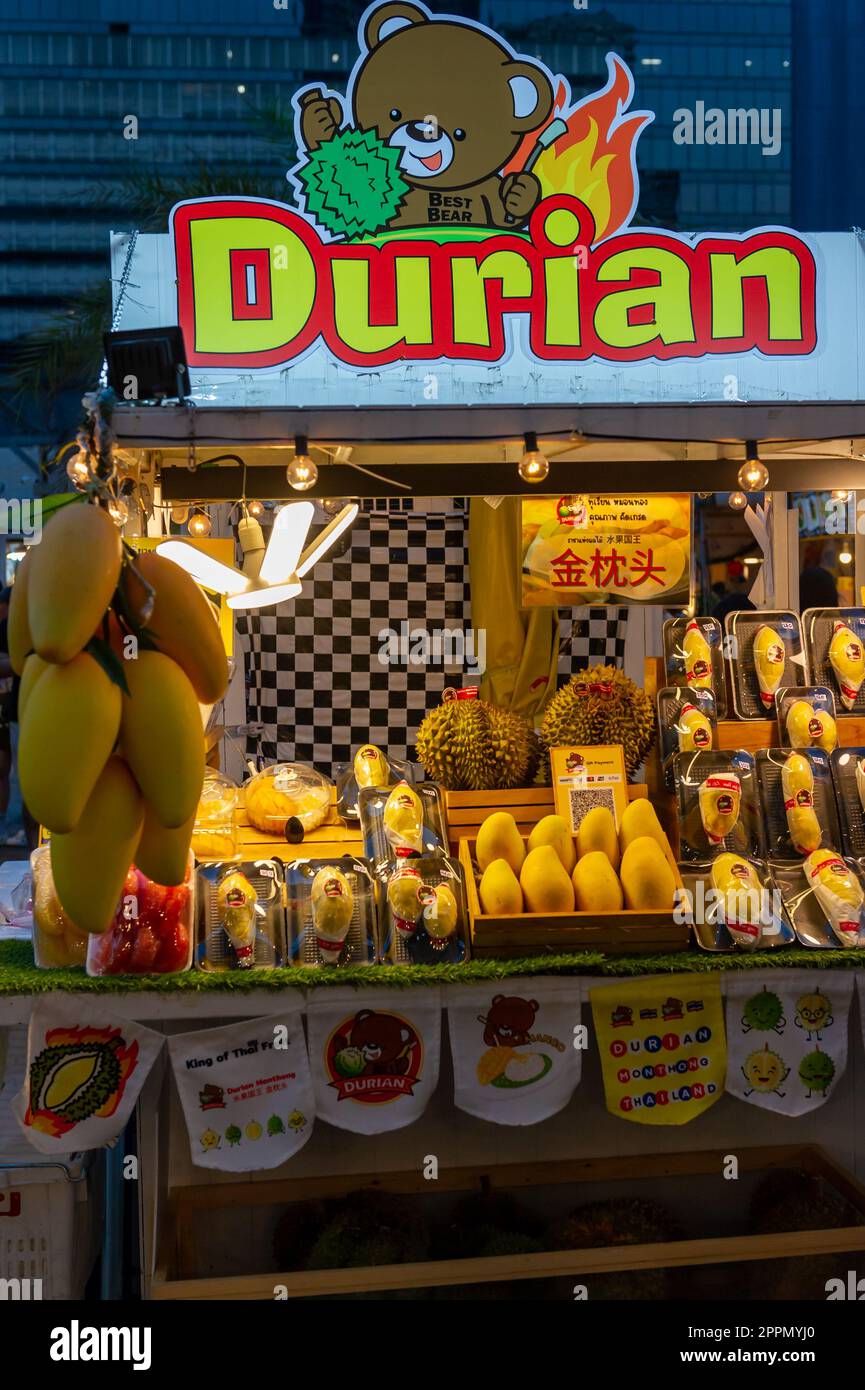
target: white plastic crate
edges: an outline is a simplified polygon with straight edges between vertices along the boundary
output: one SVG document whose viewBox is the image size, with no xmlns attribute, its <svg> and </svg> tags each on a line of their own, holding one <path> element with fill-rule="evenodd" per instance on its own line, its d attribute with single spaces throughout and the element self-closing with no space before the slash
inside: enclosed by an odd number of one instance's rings
<svg viewBox="0 0 865 1390">
<path fill-rule="evenodd" d="M 46 1299 L 81 1299 L 98 1248 L 101 1225 L 100 1208 L 94 1192 L 95 1165 L 86 1164 L 82 1155 L 71 1154 L 60 1159 L 48 1159 L 34 1150 L 21 1132 L 10 1105 L 21 1086 L 26 1065 L 27 1029 L 21 1027 L 5 1030 L 6 1060 L 0 1077 L 0 1279 L 30 1280 L 30 1296 Z M 42 1281 L 38 1295 L 34 1291 L 32 1281 Z"/>
<path fill-rule="evenodd" d="M 0 1177 L 11 1178 L 11 1185 L 0 1190 L 0 1279 L 30 1280 L 30 1297 L 36 1297 L 33 1281 L 41 1281 L 39 1289 L 42 1299 L 81 1299 L 94 1257 L 94 1203 L 88 1200 L 88 1179 L 84 1175 L 74 1182 L 57 1168 L 28 1173 L 28 1182 L 16 1186 L 16 1175 L 0 1171 Z"/>
</svg>

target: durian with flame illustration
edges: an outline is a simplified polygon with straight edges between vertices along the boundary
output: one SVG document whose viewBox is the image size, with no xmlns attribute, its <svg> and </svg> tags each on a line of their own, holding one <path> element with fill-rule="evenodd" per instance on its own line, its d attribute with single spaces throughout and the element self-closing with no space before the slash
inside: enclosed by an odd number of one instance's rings
<svg viewBox="0 0 865 1390">
<path fill-rule="evenodd" d="M 386 894 L 388 905 L 393 917 L 396 929 L 403 937 L 413 935 L 416 931 L 422 908 L 423 881 L 419 872 L 410 866 L 406 865 L 397 869 L 388 880 Z"/>
<path fill-rule="evenodd" d="M 712 863 L 711 876 L 712 887 L 722 896 L 723 918 L 729 933 L 736 945 L 749 949 L 758 945 L 761 935 L 760 913 L 762 888 L 755 869 L 747 860 L 736 854 L 722 852 Z"/>
<path fill-rule="evenodd" d="M 865 677 L 865 652 L 858 636 L 841 620 L 833 625 L 833 632 L 828 651 L 828 659 L 837 680 L 841 699 L 846 710 L 851 710 L 855 705 L 859 690 Z"/>
<path fill-rule="evenodd" d="M 739 818 L 741 803 L 741 782 L 737 774 L 728 771 L 710 774 L 699 787 L 698 801 L 702 825 L 711 844 L 718 845 L 734 830 Z"/>
<path fill-rule="evenodd" d="M 434 888 L 429 888 L 421 891 L 421 897 L 424 903 L 422 914 L 424 928 L 438 949 L 444 949 L 445 944 L 456 930 L 459 912 L 456 896 L 449 884 L 441 883 Z"/>
<path fill-rule="evenodd" d="M 794 752 L 786 759 L 781 771 L 782 788 L 788 829 L 795 849 L 802 854 L 809 854 L 818 848 L 823 835 L 814 807 L 814 776 L 810 761 L 802 753 Z"/>
<path fill-rule="evenodd" d="M 776 693 L 783 679 L 786 662 L 786 651 L 783 642 L 774 627 L 768 624 L 761 624 L 758 628 L 753 642 L 752 659 L 757 678 L 761 702 L 767 710 L 773 707 Z"/>
<path fill-rule="evenodd" d="M 843 947 L 856 947 L 859 943 L 861 916 L 865 895 L 858 878 L 835 850 L 826 847 L 810 854 L 803 866 L 808 883 L 812 887 L 834 935 Z"/>
<path fill-rule="evenodd" d="M 358 749 L 353 761 L 353 769 L 357 785 L 359 789 L 367 787 L 384 787 L 390 784 L 390 772 L 387 760 L 379 748 L 373 745 L 367 744 Z"/>
<path fill-rule="evenodd" d="M 424 822 L 422 803 L 416 791 L 406 782 L 402 781 L 395 786 L 388 796 L 382 814 L 382 825 L 389 844 L 398 856 L 406 856 L 412 853 L 418 853 L 422 850 Z"/>
<path fill-rule="evenodd" d="M 354 909 L 354 902 L 352 888 L 344 873 L 335 867 L 325 866 L 316 873 L 311 886 L 311 909 L 317 944 L 324 964 L 334 964 L 339 959 L 350 927 Z"/>
<path fill-rule="evenodd" d="M 685 702 L 681 707 L 676 724 L 679 750 L 683 752 L 698 751 L 711 748 L 713 743 L 712 725 L 706 715 L 691 702 Z"/>
<path fill-rule="evenodd" d="M 697 619 L 693 618 L 687 625 L 682 643 L 687 685 L 695 689 L 712 689 L 712 673 L 711 650 Z"/>
<path fill-rule="evenodd" d="M 218 886 L 217 899 L 221 920 L 234 950 L 238 967 L 249 968 L 253 965 L 255 951 L 257 894 L 244 874 L 237 870 L 228 873 Z"/>
<path fill-rule="evenodd" d="M 837 745 L 837 728 L 835 720 L 826 710 L 817 708 L 807 700 L 801 699 L 793 702 L 788 708 L 786 718 L 786 729 L 791 746 L 795 749 L 817 746 L 830 753 Z"/>
</svg>

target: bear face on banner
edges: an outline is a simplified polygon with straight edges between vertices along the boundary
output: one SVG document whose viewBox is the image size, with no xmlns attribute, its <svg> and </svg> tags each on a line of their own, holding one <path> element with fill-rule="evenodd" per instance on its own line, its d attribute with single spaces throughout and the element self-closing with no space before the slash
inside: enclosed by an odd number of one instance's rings
<svg viewBox="0 0 865 1390">
<path fill-rule="evenodd" d="M 362 1009 L 338 1026 L 330 1037 L 325 1052 L 325 1064 L 330 1077 L 330 1083 L 337 1091 L 339 1098 L 374 1104 L 392 1100 L 401 1095 L 411 1095 L 413 1087 L 420 1079 L 424 1048 L 415 1029 L 402 1017 L 388 1012 Z"/>
<path fill-rule="evenodd" d="M 399 1 L 372 6 L 360 21 L 361 58 L 353 73 L 346 103 L 313 85 L 296 94 L 298 147 L 310 156 L 340 135 L 345 121 L 359 132 L 372 132 L 393 153 L 402 191 L 400 206 L 387 225 L 391 228 L 462 224 L 493 227 L 524 226 L 541 197 L 541 182 L 529 171 L 501 174 L 527 134 L 544 126 L 553 108 L 553 88 L 547 73 L 535 62 L 519 57 L 490 31 L 452 16 L 434 17 L 422 5 Z"/>
<path fill-rule="evenodd" d="M 539 1006 L 536 1000 L 529 1000 L 516 996 L 495 995 L 487 1014 L 478 1016 L 478 1021 L 484 1024 L 483 1042 L 489 1047 L 507 1047 L 514 1048 L 526 1045 L 531 1039 L 531 1031 Z"/>
</svg>

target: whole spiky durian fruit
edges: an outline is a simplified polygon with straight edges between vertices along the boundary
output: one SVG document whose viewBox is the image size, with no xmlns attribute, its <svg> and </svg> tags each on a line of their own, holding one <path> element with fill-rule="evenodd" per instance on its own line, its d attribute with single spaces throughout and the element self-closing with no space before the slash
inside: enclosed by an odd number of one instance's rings
<svg viewBox="0 0 865 1390">
<path fill-rule="evenodd" d="M 665 1243 L 682 1238 L 683 1233 L 672 1216 L 657 1203 L 636 1198 L 617 1198 L 584 1204 L 550 1227 L 545 1243 L 548 1250 L 582 1249 Z M 670 1297 L 669 1270 L 651 1269 L 604 1274 L 569 1275 L 569 1286 L 575 1277 L 586 1283 L 590 1300 L 661 1300 Z"/>
<path fill-rule="evenodd" d="M 549 700 L 541 724 L 541 737 L 546 747 L 563 746 L 623 745 L 627 774 L 633 774 L 642 763 L 654 742 L 656 731 L 655 711 L 651 698 L 619 669 L 611 666 L 596 666 L 577 673 Z"/>
<path fill-rule="evenodd" d="M 481 790 L 514 788 L 531 785 L 537 769 L 541 751 L 538 737 L 525 719 L 480 699 L 464 700 L 447 700 L 426 715 L 418 732 L 416 744 L 417 755 L 428 777 L 450 790 Z"/>
</svg>

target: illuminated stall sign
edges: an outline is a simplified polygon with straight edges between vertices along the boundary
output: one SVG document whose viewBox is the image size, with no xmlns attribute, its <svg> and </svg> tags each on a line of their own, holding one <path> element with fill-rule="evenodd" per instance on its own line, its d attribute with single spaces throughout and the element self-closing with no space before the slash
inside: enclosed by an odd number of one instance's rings
<svg viewBox="0 0 865 1390">
<path fill-rule="evenodd" d="M 569 496 L 523 497 L 521 505 L 522 607 L 565 606 L 592 604 L 629 604 L 683 606 L 690 602 L 692 515 L 690 495 L 681 493 L 638 496 Z"/>
<path fill-rule="evenodd" d="M 740 235 L 684 235 L 632 225 L 638 201 L 637 144 L 653 113 L 630 109 L 635 81 L 622 59 L 610 53 L 606 86 L 575 103 L 566 80 L 514 50 L 489 28 L 454 16 L 433 16 L 419 3 L 372 4 L 359 23 L 359 55 L 343 96 L 313 83 L 293 95 L 298 157 L 287 176 L 293 193 L 286 203 L 246 197 L 205 198 L 180 203 L 172 211 L 169 243 L 176 287 L 176 310 L 194 379 L 252 372 L 272 375 L 309 363 L 306 398 L 357 404 L 356 373 L 383 368 L 453 364 L 453 399 L 484 382 L 495 399 L 508 399 L 540 367 L 556 399 L 574 398 L 572 363 L 582 363 L 583 399 L 603 399 L 607 388 L 593 386 L 605 364 L 678 363 L 672 398 L 686 399 L 702 359 L 747 359 L 771 396 L 778 383 L 759 366 L 814 355 L 818 338 L 818 266 L 812 242 L 784 228 L 767 227 Z M 169 261 L 160 249 L 154 264 L 167 282 Z"/>
</svg>

